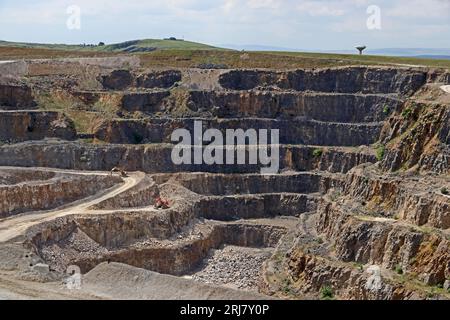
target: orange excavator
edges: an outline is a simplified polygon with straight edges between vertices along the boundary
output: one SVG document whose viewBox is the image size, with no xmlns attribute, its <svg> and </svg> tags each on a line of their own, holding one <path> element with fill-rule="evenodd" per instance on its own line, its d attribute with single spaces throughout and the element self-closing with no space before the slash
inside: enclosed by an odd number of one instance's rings
<svg viewBox="0 0 450 320">
<path fill-rule="evenodd" d="M 166 209 L 170 208 L 170 206 L 169 201 L 160 197 L 157 197 L 155 201 L 155 208 L 158 209 Z"/>
</svg>

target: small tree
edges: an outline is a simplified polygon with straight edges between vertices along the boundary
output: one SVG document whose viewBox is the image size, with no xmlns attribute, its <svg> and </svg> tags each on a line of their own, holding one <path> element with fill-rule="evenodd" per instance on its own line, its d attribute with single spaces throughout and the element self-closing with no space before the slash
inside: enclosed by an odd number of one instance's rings
<svg viewBox="0 0 450 320">
<path fill-rule="evenodd" d="M 324 300 L 329 300 L 334 299 L 334 293 L 332 288 L 330 287 L 332 286 L 323 286 L 320 291 L 321 295 L 321 298 Z"/>
<path fill-rule="evenodd" d="M 378 147 L 376 151 L 376 157 L 378 161 L 382 161 L 384 158 L 386 151 L 386 146 L 382 145 Z"/>
<path fill-rule="evenodd" d="M 105 46 L 105 43 L 103 42 L 99 42 L 98 46 Z"/>
<path fill-rule="evenodd" d="M 323 155 L 323 150 L 321 149 L 317 149 L 313 150 L 313 155 L 314 157 L 319 158 Z"/>
<path fill-rule="evenodd" d="M 366 46 L 362 45 L 361 46 L 357 46 L 356 48 L 359 52 L 360 55 L 362 55 L 364 50 L 367 48 Z"/>
</svg>

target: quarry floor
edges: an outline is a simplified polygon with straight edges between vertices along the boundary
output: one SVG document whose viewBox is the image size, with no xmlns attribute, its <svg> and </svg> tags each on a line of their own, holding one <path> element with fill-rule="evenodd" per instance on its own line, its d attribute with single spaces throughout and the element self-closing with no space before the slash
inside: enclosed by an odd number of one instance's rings
<svg viewBox="0 0 450 320">
<path fill-rule="evenodd" d="M 211 249 L 202 263 L 182 277 L 177 277 L 132 267 L 125 264 L 104 262 L 83 276 L 82 289 L 69 290 L 64 282 L 59 279 L 55 281 L 34 278 L 24 280 L 23 275 L 16 271 L 0 271 L 0 300 L 41 299 L 59 300 L 64 299 L 178 299 L 191 299 L 195 300 L 212 299 L 226 300 L 231 299 L 268 299 L 268 297 L 258 293 L 258 283 L 263 264 L 272 254 L 275 248 L 255 248 L 224 245 L 216 249 Z M 16 246 L 22 250 L 22 244 L 27 230 L 41 224 L 52 224 L 59 219 L 72 216 L 83 217 L 92 215 L 127 214 L 129 209 L 116 209 L 110 210 L 92 209 L 97 205 L 126 193 L 143 181 L 145 174 L 140 172 L 132 172 L 121 178 L 123 182 L 105 190 L 99 190 L 96 194 L 51 210 L 24 213 L 0 219 L 0 248 L 4 245 L 11 246 L 10 250 L 0 252 L 0 259 L 7 264 L 10 258 L 9 254 L 16 257 Z M 45 172 L 79 176 L 111 176 L 109 172 L 95 172 L 41 168 L 0 167 L 1 170 L 35 170 Z M 273 225 L 295 225 L 297 219 L 291 217 L 281 221 L 273 221 Z M 159 212 L 153 205 L 140 208 L 132 208 L 134 212 Z M 189 229 L 186 234 L 181 233 L 175 240 L 191 236 Z M 262 222 L 270 225 L 273 220 L 267 219 Z M 130 292 L 120 288 L 131 288 Z M 118 285 L 118 281 L 123 281 L 123 285 Z M 139 289 L 135 288 L 139 281 Z M 81 242 L 77 246 L 84 246 Z"/>
<path fill-rule="evenodd" d="M 118 66 L 75 62 L 30 61 L 27 72 L 15 75 L 23 81 L 0 84 L 0 299 L 268 299 L 274 297 L 284 299 L 387 299 L 450 299 L 450 185 L 449 118 L 450 93 L 448 72 L 406 68 L 360 66 L 313 70 L 238 70 L 214 69 L 148 70 L 131 66 L 121 60 Z M 170 136 L 174 128 L 190 128 L 195 119 L 204 121 L 205 128 L 277 129 L 280 133 L 280 174 L 261 175 L 259 165 L 178 166 L 172 161 Z M 67 271 L 76 265 L 82 273 L 80 290 L 70 290 L 66 284 L 74 277 Z M 368 287 L 374 266 L 383 277 L 382 287 Z M 123 176 L 107 172 L 114 166 L 129 172 Z M 168 208 L 157 208 L 157 198 L 169 201 Z"/>
</svg>

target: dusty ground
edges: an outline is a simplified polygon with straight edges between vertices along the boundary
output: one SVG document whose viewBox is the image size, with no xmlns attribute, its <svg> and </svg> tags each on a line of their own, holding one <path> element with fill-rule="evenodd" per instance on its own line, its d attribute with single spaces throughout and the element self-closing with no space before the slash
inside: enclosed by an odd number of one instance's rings
<svg viewBox="0 0 450 320">
<path fill-rule="evenodd" d="M 15 216 L 11 218 L 4 219 L 0 221 L 0 242 L 7 242 L 23 234 L 26 230 L 35 225 L 46 221 L 50 221 L 58 218 L 79 213 L 88 214 L 90 213 L 89 208 L 108 199 L 112 198 L 128 190 L 134 186 L 143 178 L 143 174 L 133 173 L 128 177 L 124 179 L 124 184 L 106 192 L 99 190 L 99 194 L 89 199 L 85 199 L 65 208 L 59 210 L 47 212 L 28 213 L 23 215 Z M 98 175 L 99 173 L 84 172 L 76 172 L 76 174 L 87 175 Z M 100 173 L 107 176 L 109 173 Z M 75 171 L 64 171 L 73 173 Z"/>
<path fill-rule="evenodd" d="M 131 298 L 146 299 L 187 299 L 203 299 L 207 298 L 224 299 L 244 299 L 263 298 L 257 294 L 257 284 L 263 262 L 271 256 L 272 248 L 262 249 L 225 246 L 223 250 L 213 250 L 210 257 L 204 261 L 202 270 L 189 280 L 162 275 L 119 264 L 112 266 L 116 270 L 114 274 L 106 266 L 100 267 L 101 272 L 96 268 L 83 277 L 83 286 L 81 290 L 68 290 L 62 280 L 68 276 L 51 270 L 49 274 L 44 274 L 34 268 L 43 261 L 31 251 L 22 248 L 20 242 L 26 230 L 44 223 L 48 223 L 56 219 L 72 216 L 106 215 L 119 212 L 122 210 L 96 210 L 92 207 L 109 199 L 125 194 L 139 184 L 145 177 L 144 173 L 134 172 L 123 178 L 123 183 L 108 190 L 99 190 L 98 194 L 53 210 L 27 213 L 0 220 L 0 254 L 2 261 L 0 269 L 9 271 L 0 271 L 0 299 L 127 299 Z M 41 257 L 46 258 L 45 262 L 55 266 L 68 264 L 71 259 L 79 258 L 77 251 L 89 255 L 108 252 L 82 231 L 78 230 L 54 246 L 47 246 L 40 251 Z M 188 226 L 178 234 L 166 240 L 150 239 L 137 241 L 132 245 L 137 248 L 156 247 L 164 248 L 168 245 L 200 240 L 212 230 L 210 225 L 198 220 L 192 227 Z M 143 277 L 140 290 L 127 293 L 117 287 L 118 273 L 124 276 L 121 281 L 134 282 L 136 277 Z M 110 175 L 104 172 L 83 172 L 71 170 L 56 170 L 41 168 L 39 172 L 46 173 L 72 174 L 86 176 Z M 21 179 L 32 171 L 11 167 L 4 167 L 3 170 L 19 174 Z M 273 223 L 281 227 L 293 225 L 290 219 Z M 159 211 L 151 206 L 132 210 L 138 212 Z M 249 222 L 254 224 L 263 223 L 271 224 L 271 219 Z M 180 286 L 189 287 L 189 291 L 176 289 Z M 8 180 L 24 183 L 11 176 Z M 221 275 L 216 279 L 217 271 Z M 101 277 L 112 277 L 105 280 Z M 127 286 L 134 286 L 130 282 Z M 136 274 L 132 278 L 130 274 Z M 124 215 L 127 210 L 123 209 Z"/>
<path fill-rule="evenodd" d="M 39 283 L 16 279 L 14 273 L 0 272 L 0 300 L 111 300 L 134 300 L 138 299 L 153 300 L 202 300 L 209 299 L 232 300 L 241 300 L 268 299 L 262 295 L 247 293 L 219 287 L 197 284 L 193 281 L 177 278 L 119 264 L 108 264 L 100 266 L 82 278 L 82 290 L 69 290 L 62 282 L 50 283 Z"/>
<path fill-rule="evenodd" d="M 441 87 L 441 88 L 444 92 L 449 93 L 450 93 L 450 86 L 448 85 L 444 86 Z"/>
</svg>

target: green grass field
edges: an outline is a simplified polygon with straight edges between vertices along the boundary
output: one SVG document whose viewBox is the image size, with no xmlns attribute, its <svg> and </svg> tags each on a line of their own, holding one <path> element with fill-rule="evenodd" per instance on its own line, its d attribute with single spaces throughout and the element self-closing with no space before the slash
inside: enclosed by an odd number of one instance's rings
<svg viewBox="0 0 450 320">
<path fill-rule="evenodd" d="M 144 40 L 138 40 L 135 46 L 139 48 L 154 48 L 158 50 L 222 50 L 219 48 L 208 45 L 194 42 L 178 40 L 165 40 L 149 39 Z M 107 51 L 114 47 L 114 45 L 108 45 L 104 47 L 98 47 L 99 50 L 105 50 Z"/>
<path fill-rule="evenodd" d="M 175 40 L 143 39 L 145 40 L 139 40 L 127 41 L 122 43 L 112 44 L 108 44 L 104 46 L 88 46 L 78 45 L 56 44 L 23 43 L 0 41 L 0 47 L 14 47 L 21 48 L 40 49 L 82 51 L 96 51 L 119 52 L 127 52 L 127 49 L 131 47 L 142 48 L 148 48 L 158 50 L 221 50 L 219 48 L 204 44 L 189 41 Z"/>
<path fill-rule="evenodd" d="M 218 50 L 214 51 L 206 50 L 160 50 L 149 53 L 139 55 L 144 66 L 162 66 L 185 67 L 193 67 L 204 63 L 221 65 L 225 65 L 231 68 L 258 68 L 281 69 L 308 68 L 319 68 L 355 65 L 381 65 L 404 66 L 417 66 L 450 69 L 450 60 L 441 60 L 379 56 L 339 54 L 308 53 L 294 52 L 246 52 L 226 50 Z"/>
<path fill-rule="evenodd" d="M 379 55 L 338 54 L 316 53 L 307 53 L 285 52 L 271 52 L 271 54 L 279 55 L 284 56 L 289 56 L 319 59 L 333 60 L 340 61 L 345 61 L 356 62 L 364 64 L 394 64 L 396 65 L 401 64 L 411 66 L 420 66 L 437 67 L 450 68 L 450 60 L 429 59 L 409 57 L 377 56 Z"/>
<path fill-rule="evenodd" d="M 100 56 L 123 54 L 138 54 L 144 67 L 195 67 L 201 64 L 209 64 L 224 65 L 230 68 L 261 68 L 282 69 L 328 67 L 356 65 L 385 65 L 408 66 L 418 66 L 450 69 L 450 60 L 442 60 L 363 55 L 314 53 L 294 52 L 248 52 L 229 50 L 189 41 L 146 39 L 106 45 L 104 46 L 86 47 L 74 45 L 54 44 L 33 44 L 4 42 L 0 41 L 0 60 L 27 59 Z M 139 52 L 146 48 L 148 52 Z"/>
</svg>

